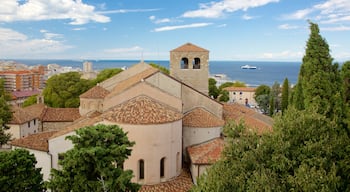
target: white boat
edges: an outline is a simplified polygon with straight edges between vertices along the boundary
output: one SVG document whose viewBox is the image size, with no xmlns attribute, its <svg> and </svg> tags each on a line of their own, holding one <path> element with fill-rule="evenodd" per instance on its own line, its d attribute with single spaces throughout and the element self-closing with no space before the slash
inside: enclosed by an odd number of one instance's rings
<svg viewBox="0 0 350 192">
<path fill-rule="evenodd" d="M 241 69 L 257 69 L 257 67 L 255 66 L 247 65 L 243 65 L 242 64 Z"/>
</svg>

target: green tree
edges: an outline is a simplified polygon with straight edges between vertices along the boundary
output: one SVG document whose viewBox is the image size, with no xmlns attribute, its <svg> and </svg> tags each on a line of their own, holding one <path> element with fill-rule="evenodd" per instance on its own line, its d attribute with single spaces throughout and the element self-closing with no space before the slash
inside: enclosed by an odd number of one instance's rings
<svg viewBox="0 0 350 192">
<path fill-rule="evenodd" d="M 33 95 L 29 97 L 23 102 L 23 103 L 22 107 L 26 107 L 37 103 L 37 95 Z"/>
<path fill-rule="evenodd" d="M 170 71 L 165 67 L 155 63 L 150 63 L 151 66 L 156 68 L 160 70 L 162 72 L 169 75 L 170 73 Z"/>
<path fill-rule="evenodd" d="M 328 117 L 335 119 L 343 118 L 343 107 L 338 105 L 342 103 L 341 100 L 342 94 L 339 90 L 341 83 L 337 64 L 332 64 L 332 58 L 329 52 L 329 47 L 325 39 L 321 35 L 317 24 L 310 22 L 310 28 L 311 32 L 306 46 L 306 50 L 300 70 L 298 80 L 293 98 L 293 105 L 299 109 L 314 108 L 321 114 L 324 114 Z"/>
<path fill-rule="evenodd" d="M 10 106 L 7 101 L 9 101 L 11 100 L 11 96 L 10 95 L 5 89 L 4 85 L 4 81 L 1 77 L 0 79 L 0 148 L 5 144 L 11 139 L 11 134 L 5 131 L 9 129 L 9 128 L 7 125 L 7 123 L 11 121 L 12 117 L 12 113 L 10 107 Z"/>
<path fill-rule="evenodd" d="M 76 135 L 66 137 L 74 144 L 74 148 L 63 154 L 64 159 L 59 161 L 59 165 L 63 166 L 61 170 L 52 169 L 51 174 L 52 177 L 47 184 L 48 188 L 59 191 L 132 191 L 137 191 L 140 186 L 130 181 L 133 176 L 132 170 L 123 170 L 123 163 L 131 153 L 131 148 L 135 143 L 128 140 L 127 135 L 122 129 L 115 125 L 104 125 L 100 124 L 95 126 L 90 126 L 76 130 Z"/>
<path fill-rule="evenodd" d="M 350 61 L 344 62 L 341 68 L 342 90 L 343 88 L 343 99 L 345 107 L 345 117 L 346 115 L 345 123 L 348 125 L 350 125 Z"/>
<path fill-rule="evenodd" d="M 123 71 L 121 68 L 107 68 L 102 70 L 98 73 L 96 78 L 92 80 L 94 85 L 96 85 L 96 84 L 101 82 L 117 74 Z"/>
<path fill-rule="evenodd" d="M 263 113 L 267 114 L 269 112 L 269 108 L 270 98 L 271 88 L 269 86 L 265 85 L 261 85 L 257 87 L 255 93 L 254 98 L 256 101 L 260 109 Z"/>
<path fill-rule="evenodd" d="M 229 92 L 225 90 L 222 90 L 220 96 L 219 97 L 219 101 L 224 102 L 230 101 L 229 100 Z"/>
<path fill-rule="evenodd" d="M 227 144 L 224 150 L 222 158 L 210 168 L 199 179 L 197 184 L 192 191 L 236 191 L 346 191 L 350 189 L 347 185 L 349 177 L 349 161 L 348 157 L 349 147 L 349 139 L 345 133 L 336 129 L 337 125 L 326 117 L 311 110 L 298 111 L 292 107 L 287 109 L 284 115 L 277 115 L 274 123 L 273 132 L 258 135 L 250 129 L 247 129 L 243 123 L 238 124 L 228 123 L 224 128 Z"/>
<path fill-rule="evenodd" d="M 13 192 L 24 191 L 22 192 L 43 191 L 43 178 L 40 172 L 42 168 L 35 168 L 35 165 L 37 162 L 33 154 L 30 154 L 27 150 L 21 149 L 17 149 L 10 151 L 4 151 L 0 152 L 0 191 Z"/>
<path fill-rule="evenodd" d="M 69 108 L 70 107 L 79 107 L 80 101 L 78 97 L 89 89 L 94 85 L 88 80 L 79 78 L 81 75 L 77 72 L 62 73 L 64 74 L 55 75 L 48 79 L 45 89 L 44 88 L 43 93 L 45 100 L 45 102 L 48 106 L 53 107 Z"/>
<path fill-rule="evenodd" d="M 208 84 L 209 88 L 209 96 L 210 96 L 215 99 L 217 99 L 220 93 L 220 92 L 216 85 L 217 81 L 215 79 L 211 78 L 209 78 L 209 86 Z"/>
<path fill-rule="evenodd" d="M 290 87 L 289 83 L 288 78 L 285 78 L 284 82 L 283 83 L 282 92 L 281 107 L 282 113 L 288 108 L 289 100 L 289 91 Z"/>
</svg>

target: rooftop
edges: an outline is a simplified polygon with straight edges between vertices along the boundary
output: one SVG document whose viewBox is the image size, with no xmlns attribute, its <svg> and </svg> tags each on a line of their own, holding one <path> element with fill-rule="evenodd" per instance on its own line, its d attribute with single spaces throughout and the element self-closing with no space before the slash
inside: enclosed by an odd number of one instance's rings
<svg viewBox="0 0 350 192">
<path fill-rule="evenodd" d="M 185 115 L 183 119 L 183 125 L 187 127 L 204 127 L 202 128 L 211 127 L 219 127 L 223 126 L 225 122 L 221 119 L 216 116 L 203 108 L 198 108 L 200 107 L 196 108 L 186 114 Z"/>
<path fill-rule="evenodd" d="M 41 121 L 46 122 L 72 122 L 80 117 L 79 109 L 77 108 L 54 108 L 48 107 L 44 109 L 44 110 L 41 117 Z"/>
<path fill-rule="evenodd" d="M 187 43 L 179 47 L 172 50 L 170 51 L 173 52 L 209 52 L 209 51 L 205 49 L 190 43 Z"/>
<path fill-rule="evenodd" d="M 139 191 L 140 192 L 186 192 L 190 190 L 193 185 L 190 173 L 189 174 L 189 170 L 183 169 L 180 175 L 175 178 L 172 180 L 153 185 L 143 185 Z"/>
<path fill-rule="evenodd" d="M 95 86 L 84 93 L 80 95 L 80 98 L 85 98 L 98 99 L 102 99 L 111 92 L 109 92 L 109 91 L 97 85 L 98 86 Z"/>
<path fill-rule="evenodd" d="M 48 140 L 52 135 L 56 133 L 56 131 L 52 131 L 50 132 L 45 132 L 29 135 L 23 138 L 18 139 L 11 141 L 11 143 L 13 146 L 22 147 L 42 151 L 48 151 Z"/>
<path fill-rule="evenodd" d="M 236 91 L 251 92 L 255 92 L 256 88 L 254 87 L 227 87 L 225 88 L 224 89 L 224 90 L 231 91 Z"/>
<path fill-rule="evenodd" d="M 102 115 L 103 118 L 110 121 L 118 123 L 133 124 L 156 124 L 172 122 L 178 120 L 182 119 L 182 114 L 171 107 L 157 101 L 146 96 L 138 96 L 114 107 Z"/>
<path fill-rule="evenodd" d="M 215 139 L 205 142 L 204 143 L 188 147 L 187 150 L 190 157 L 192 163 L 195 164 L 211 164 L 215 162 L 220 159 L 222 151 L 223 151 L 225 144 L 223 139 L 221 138 L 215 138 Z"/>
<path fill-rule="evenodd" d="M 259 113 L 243 105 L 242 105 L 235 103 L 233 104 L 224 104 L 224 111 L 223 115 L 224 119 L 226 122 L 232 120 L 233 120 L 238 123 L 242 120 L 244 121 L 244 122 L 249 128 L 256 129 L 257 133 L 260 134 L 267 131 L 272 131 L 273 119 L 270 117 Z"/>
</svg>

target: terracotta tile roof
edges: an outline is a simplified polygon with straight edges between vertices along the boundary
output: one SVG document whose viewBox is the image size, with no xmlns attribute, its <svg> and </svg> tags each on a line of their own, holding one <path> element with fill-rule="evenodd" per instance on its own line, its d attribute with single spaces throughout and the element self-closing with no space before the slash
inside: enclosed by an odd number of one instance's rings
<svg viewBox="0 0 350 192">
<path fill-rule="evenodd" d="M 236 121 L 237 123 L 243 120 L 247 126 L 251 128 L 256 129 L 257 133 L 260 134 L 267 131 L 272 131 L 272 126 L 273 122 L 272 118 L 265 115 L 259 113 L 243 105 L 237 104 L 224 104 L 224 111 L 223 115 L 226 122 L 232 120 Z"/>
<path fill-rule="evenodd" d="M 187 127 L 201 127 L 205 128 L 210 127 L 219 127 L 223 126 L 225 122 L 221 119 L 216 116 L 203 108 L 199 107 L 192 110 L 186 114 L 185 115 L 183 118 L 183 125 Z"/>
<path fill-rule="evenodd" d="M 256 88 L 254 87 L 227 87 L 225 88 L 224 89 L 224 90 L 231 91 L 236 91 L 251 92 L 255 92 Z"/>
<path fill-rule="evenodd" d="M 52 135 L 56 133 L 56 131 L 53 131 L 49 132 L 45 132 L 29 135 L 26 137 L 18 139 L 11 141 L 11 144 L 14 146 L 20 147 L 37 150 L 42 151 L 48 151 L 48 140 Z"/>
<path fill-rule="evenodd" d="M 41 115 L 43 112 L 46 106 L 45 104 L 41 103 L 37 104 L 35 104 L 28 106 L 24 108 L 23 108 L 27 113 L 31 113 L 34 117 L 39 118 L 41 117 Z"/>
<path fill-rule="evenodd" d="M 111 97 L 117 94 L 122 92 L 128 88 L 132 86 L 146 78 L 159 71 L 159 70 L 153 67 L 152 67 L 150 68 L 149 68 L 124 80 L 120 82 L 113 88 L 112 93 L 108 96 L 106 97 Z"/>
<path fill-rule="evenodd" d="M 212 164 L 218 160 L 220 159 L 222 151 L 223 151 L 225 144 L 223 139 L 221 138 L 215 138 L 215 139 L 208 141 L 204 143 L 188 147 L 187 150 L 192 163 L 195 164 Z"/>
<path fill-rule="evenodd" d="M 187 43 L 179 47 L 172 50 L 170 51 L 173 52 L 209 52 L 209 51 L 198 46 L 194 45 L 190 43 Z"/>
<path fill-rule="evenodd" d="M 14 106 L 11 106 L 12 114 L 12 118 L 9 124 L 23 124 L 32 120 L 36 118 L 30 113 L 28 113 L 20 107 L 12 105 Z"/>
<path fill-rule="evenodd" d="M 87 116 L 83 116 L 75 121 L 70 125 L 61 130 L 57 131 L 57 133 L 53 134 L 50 138 L 50 139 L 58 137 L 76 130 L 87 126 L 90 126 L 102 121 L 103 119 L 99 116 L 95 116 L 91 117 Z M 97 113 L 92 113 L 95 115 L 97 115 Z"/>
<path fill-rule="evenodd" d="M 182 119 L 182 113 L 181 113 L 170 107 L 157 101 L 146 96 L 138 96 L 114 107 L 105 113 L 101 115 L 104 119 L 114 122 L 118 123 L 135 124 L 154 124 L 165 123 L 174 121 Z"/>
<path fill-rule="evenodd" d="M 185 169 L 183 169 L 180 175 L 172 180 L 158 184 L 152 185 L 143 185 L 139 191 L 140 192 L 186 192 L 190 190 L 193 185 L 190 173 L 189 174 L 189 170 Z"/>
<path fill-rule="evenodd" d="M 80 117 L 79 109 L 77 108 L 54 108 L 48 107 L 46 108 L 45 108 L 40 119 L 44 122 L 72 122 Z"/>
<path fill-rule="evenodd" d="M 104 97 L 110 93 L 108 90 L 107 90 L 97 85 L 98 86 L 95 86 L 84 93 L 80 95 L 80 98 L 86 98 L 97 99 L 101 99 L 106 98 Z"/>
</svg>

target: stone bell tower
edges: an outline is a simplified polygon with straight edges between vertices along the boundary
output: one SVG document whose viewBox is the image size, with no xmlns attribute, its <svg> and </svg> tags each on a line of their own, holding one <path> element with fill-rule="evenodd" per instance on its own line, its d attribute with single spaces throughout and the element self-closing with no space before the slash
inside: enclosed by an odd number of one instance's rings
<svg viewBox="0 0 350 192">
<path fill-rule="evenodd" d="M 179 47 L 170 51 L 170 75 L 190 86 L 207 95 L 208 95 L 208 89 L 209 67 L 209 51 L 197 46 L 190 43 L 187 43 Z"/>
</svg>

